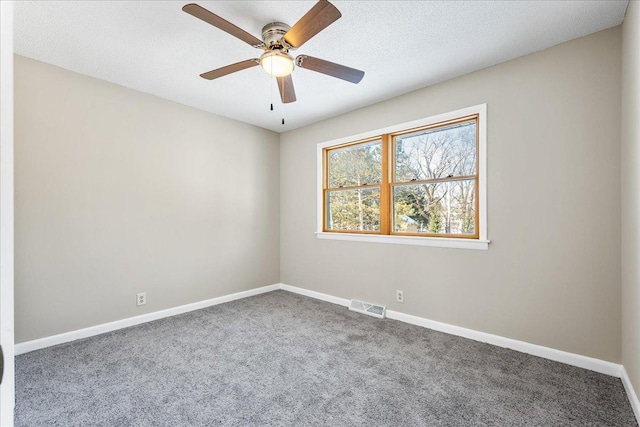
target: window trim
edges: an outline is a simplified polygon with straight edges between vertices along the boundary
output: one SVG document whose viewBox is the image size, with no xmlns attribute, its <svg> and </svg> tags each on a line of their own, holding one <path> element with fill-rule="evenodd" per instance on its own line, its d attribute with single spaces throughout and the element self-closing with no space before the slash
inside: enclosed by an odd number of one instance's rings
<svg viewBox="0 0 640 427">
<path fill-rule="evenodd" d="M 468 249 L 474 249 L 487 250 L 489 245 L 487 225 L 487 191 L 486 187 L 487 175 L 487 104 L 485 103 L 417 120 L 324 142 L 317 144 L 317 199 L 316 206 L 317 216 L 316 235 L 318 239 L 358 241 L 364 242 L 413 245 Z M 330 147 L 343 146 L 372 139 L 379 138 L 383 135 L 405 133 L 417 128 L 421 128 L 467 117 L 478 115 L 477 130 L 477 169 L 478 191 L 477 212 L 478 238 L 438 237 L 391 234 L 375 234 L 331 231 L 327 232 L 323 231 L 324 223 L 324 164 L 325 160 L 324 149 Z M 392 141 L 386 141 L 389 147 Z"/>
</svg>

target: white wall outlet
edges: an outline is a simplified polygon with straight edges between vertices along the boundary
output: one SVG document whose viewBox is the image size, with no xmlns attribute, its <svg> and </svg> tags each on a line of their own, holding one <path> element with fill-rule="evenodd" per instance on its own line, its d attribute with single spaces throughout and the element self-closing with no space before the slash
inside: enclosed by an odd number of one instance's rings
<svg viewBox="0 0 640 427">
<path fill-rule="evenodd" d="M 136 305 L 139 306 L 146 305 L 146 292 L 141 292 L 143 293 L 137 293 L 136 296 Z"/>
<path fill-rule="evenodd" d="M 402 290 L 396 290 L 396 301 L 399 303 L 404 303 L 404 295 Z"/>
</svg>

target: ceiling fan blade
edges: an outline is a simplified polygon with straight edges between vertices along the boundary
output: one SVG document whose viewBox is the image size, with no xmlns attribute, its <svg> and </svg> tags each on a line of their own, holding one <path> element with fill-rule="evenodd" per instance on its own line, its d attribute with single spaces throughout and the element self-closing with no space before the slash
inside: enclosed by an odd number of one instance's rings
<svg viewBox="0 0 640 427">
<path fill-rule="evenodd" d="M 283 37 L 286 43 L 295 48 L 302 46 L 307 41 L 341 17 L 341 14 L 335 6 L 326 0 L 319 0 L 314 7 L 307 12 Z"/>
<path fill-rule="evenodd" d="M 228 33 L 253 46 L 259 48 L 263 47 L 263 42 L 254 36 L 231 23 L 200 6 L 194 3 L 185 5 L 182 9 L 185 12 L 214 26 Z"/>
<path fill-rule="evenodd" d="M 296 65 L 302 68 L 308 69 L 357 84 L 361 81 L 365 74 L 363 71 L 352 68 L 321 59 L 305 55 L 299 55 L 296 59 Z"/>
<path fill-rule="evenodd" d="M 203 79 L 211 80 L 242 70 L 256 66 L 260 63 L 258 59 L 249 59 L 220 68 L 204 73 L 200 75 Z"/>
<path fill-rule="evenodd" d="M 291 75 L 283 77 L 276 77 L 281 98 L 283 103 L 290 103 L 296 101 L 296 97 L 292 79 Z"/>
</svg>

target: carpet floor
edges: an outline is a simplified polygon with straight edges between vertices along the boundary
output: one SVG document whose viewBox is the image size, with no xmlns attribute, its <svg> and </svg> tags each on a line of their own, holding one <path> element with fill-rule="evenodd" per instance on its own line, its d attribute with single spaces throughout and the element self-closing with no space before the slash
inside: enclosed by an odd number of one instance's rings
<svg viewBox="0 0 640 427">
<path fill-rule="evenodd" d="M 366 426 L 638 426 L 620 379 L 505 349 L 387 319 L 382 320 L 351 312 L 345 308 L 283 291 L 276 291 L 21 355 L 16 358 L 16 426 Z"/>
</svg>

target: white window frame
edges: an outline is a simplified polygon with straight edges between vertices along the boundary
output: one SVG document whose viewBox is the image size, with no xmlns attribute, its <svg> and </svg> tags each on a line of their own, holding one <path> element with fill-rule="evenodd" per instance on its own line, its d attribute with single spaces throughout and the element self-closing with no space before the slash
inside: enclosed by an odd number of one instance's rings
<svg viewBox="0 0 640 427">
<path fill-rule="evenodd" d="M 409 245 L 467 249 L 487 250 L 490 242 L 488 238 L 487 221 L 487 106 L 486 103 L 409 122 L 399 124 L 363 133 L 320 143 L 317 146 L 317 215 L 316 238 L 321 239 Z M 384 134 L 389 134 L 403 131 L 409 129 L 427 126 L 456 119 L 462 117 L 478 114 L 478 163 L 479 167 L 478 176 L 478 205 L 479 237 L 475 239 L 448 238 L 434 237 L 360 234 L 323 232 L 323 149 L 347 143 L 353 141 L 368 139 Z"/>
</svg>

